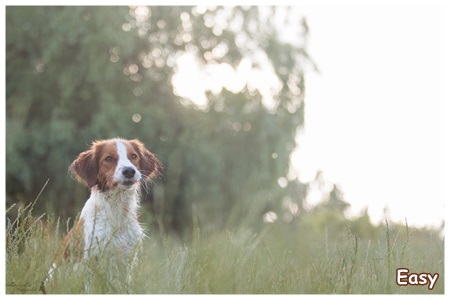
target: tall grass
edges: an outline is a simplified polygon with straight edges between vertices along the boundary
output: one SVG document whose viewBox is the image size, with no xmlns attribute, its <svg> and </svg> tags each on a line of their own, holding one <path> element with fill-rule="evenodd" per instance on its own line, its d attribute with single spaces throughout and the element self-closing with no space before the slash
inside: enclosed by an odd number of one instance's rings
<svg viewBox="0 0 450 300">
<path fill-rule="evenodd" d="M 425 241 L 419 231 L 406 226 L 393 228 L 386 222 L 384 237 L 377 240 L 360 239 L 347 230 L 340 236 L 329 236 L 326 231 L 322 234 L 316 233 L 301 222 L 295 225 L 279 223 L 265 224 L 258 232 L 244 229 L 206 234 L 197 229 L 191 242 L 185 244 L 174 238 L 159 238 L 157 234 L 149 234 L 150 238 L 146 240 L 138 264 L 132 271 L 130 285 L 125 280 L 111 281 L 107 275 L 109 266 L 100 260 L 84 262 L 78 265 L 76 272 L 73 265 L 63 264 L 45 285 L 46 293 L 69 293 L 166 294 L 374 294 L 399 293 L 413 294 L 444 293 L 444 242 L 432 230 Z M 41 281 L 45 278 L 64 235 L 68 229 L 52 217 L 32 217 L 32 205 L 19 210 L 16 218 L 8 222 L 6 230 L 6 292 L 13 294 L 40 294 Z M 395 279 L 395 269 L 405 266 L 414 272 L 440 273 L 435 289 L 429 291 L 426 286 L 397 286 Z"/>
</svg>

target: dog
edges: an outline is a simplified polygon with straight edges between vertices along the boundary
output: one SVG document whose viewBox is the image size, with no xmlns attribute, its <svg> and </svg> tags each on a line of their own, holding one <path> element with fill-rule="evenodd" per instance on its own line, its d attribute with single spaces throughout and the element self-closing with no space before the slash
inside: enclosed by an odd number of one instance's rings
<svg viewBox="0 0 450 300">
<path fill-rule="evenodd" d="M 145 236 L 144 229 L 138 220 L 138 211 L 140 200 L 140 182 L 144 183 L 162 175 L 162 165 L 155 155 L 145 148 L 144 144 L 138 140 L 128 140 L 120 138 L 106 140 L 94 141 L 88 151 L 81 152 L 69 168 L 76 179 L 90 189 L 90 196 L 83 208 L 76 224 L 65 237 L 62 249 L 57 255 L 58 257 L 49 272 L 50 277 L 57 267 L 57 262 L 63 260 L 79 261 L 92 258 L 99 259 L 109 259 L 108 264 L 116 266 L 115 272 L 123 272 L 124 268 L 129 272 L 136 260 L 136 256 L 142 240 Z"/>
</svg>

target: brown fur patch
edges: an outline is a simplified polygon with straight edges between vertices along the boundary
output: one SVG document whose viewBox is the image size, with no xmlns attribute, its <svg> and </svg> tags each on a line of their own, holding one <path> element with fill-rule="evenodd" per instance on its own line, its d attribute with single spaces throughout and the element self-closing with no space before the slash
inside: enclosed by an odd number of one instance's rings
<svg viewBox="0 0 450 300">
<path fill-rule="evenodd" d="M 161 162 L 157 159 L 155 155 L 145 148 L 144 144 L 135 138 L 134 140 L 128 141 L 133 147 L 140 156 L 140 163 L 138 167 L 140 171 L 147 179 L 154 178 L 161 176 L 163 172 L 163 166 Z"/>
<path fill-rule="evenodd" d="M 84 236 L 83 229 L 84 221 L 80 218 L 77 223 L 69 232 L 65 238 L 63 243 L 56 256 L 55 261 L 59 261 L 63 259 L 66 260 L 71 260 L 76 261 L 82 259 L 84 254 Z"/>
</svg>

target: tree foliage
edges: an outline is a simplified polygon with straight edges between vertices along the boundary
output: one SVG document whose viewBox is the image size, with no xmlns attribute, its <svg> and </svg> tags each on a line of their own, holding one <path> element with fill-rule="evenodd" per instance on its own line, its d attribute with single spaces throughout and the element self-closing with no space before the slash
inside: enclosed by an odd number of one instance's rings
<svg viewBox="0 0 450 300">
<path fill-rule="evenodd" d="M 278 179 L 288 177 L 289 157 L 294 148 L 297 129 L 303 125 L 304 101 L 304 67 L 310 60 L 303 46 L 296 46 L 281 40 L 271 17 L 278 13 L 289 14 L 289 8 L 248 7 L 157 7 L 6 7 L 6 146 L 7 206 L 17 202 L 24 206 L 33 200 L 48 178 L 49 183 L 42 197 L 48 200 L 37 204 L 36 210 L 53 211 L 64 217 L 74 216 L 86 199 L 88 191 L 74 182 L 67 170 L 76 155 L 86 149 L 91 140 L 115 137 L 138 138 L 163 161 L 166 167 L 165 178 L 156 184 L 153 194 L 147 196 L 143 204 L 152 210 L 157 224 L 165 230 L 186 231 L 193 225 L 205 228 L 218 228 L 241 221 L 251 215 L 260 216 L 270 207 L 281 207 L 281 199 L 291 193 L 293 189 L 280 187 Z M 178 60 L 185 52 L 194 55 L 201 67 L 225 62 L 235 68 L 245 59 L 250 60 L 254 69 L 269 70 L 277 77 L 279 89 L 272 90 L 270 100 L 256 88 L 245 84 L 240 91 L 207 92 L 207 105 L 199 107 L 174 93 L 173 77 L 179 69 Z M 307 26 L 302 20 L 298 25 L 302 32 L 296 39 L 306 42 Z M 305 195 L 294 195 L 298 200 Z"/>
</svg>

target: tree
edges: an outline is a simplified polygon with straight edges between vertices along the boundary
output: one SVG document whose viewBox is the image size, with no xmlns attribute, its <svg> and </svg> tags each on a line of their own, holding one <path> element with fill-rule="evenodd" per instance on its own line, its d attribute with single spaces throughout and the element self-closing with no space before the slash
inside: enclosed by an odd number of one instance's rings
<svg viewBox="0 0 450 300">
<path fill-rule="evenodd" d="M 304 89 L 303 67 L 310 60 L 303 46 L 295 46 L 279 39 L 278 28 L 272 23 L 271 15 L 289 12 L 289 8 L 247 7 L 158 7 L 8 7 L 6 11 L 6 36 L 7 204 L 19 202 L 23 205 L 33 200 L 48 177 L 50 182 L 43 195 L 46 200 L 38 203 L 37 210 L 54 211 L 63 217 L 74 216 L 87 196 L 87 192 L 67 175 L 67 168 L 78 153 L 84 150 L 92 140 L 117 136 L 141 139 L 152 152 L 156 153 L 166 166 L 165 180 L 158 183 L 144 204 L 152 209 L 161 228 L 178 232 L 189 232 L 193 222 L 205 230 L 227 226 L 231 219 L 242 220 L 249 214 L 262 214 L 268 203 L 279 206 L 286 191 L 278 185 L 278 179 L 286 175 L 289 168 L 289 156 L 295 146 L 296 130 L 303 125 Z M 207 92 L 207 104 L 202 108 L 175 94 L 172 78 L 178 70 L 177 59 L 185 53 L 192 53 L 202 67 L 225 62 L 235 68 L 245 59 L 252 63 L 252 68 L 271 70 L 279 85 L 268 97 L 256 88 L 245 84 L 240 91 Z M 304 31 L 297 39 L 306 41 L 307 27 L 304 20 L 298 24 Z"/>
</svg>

